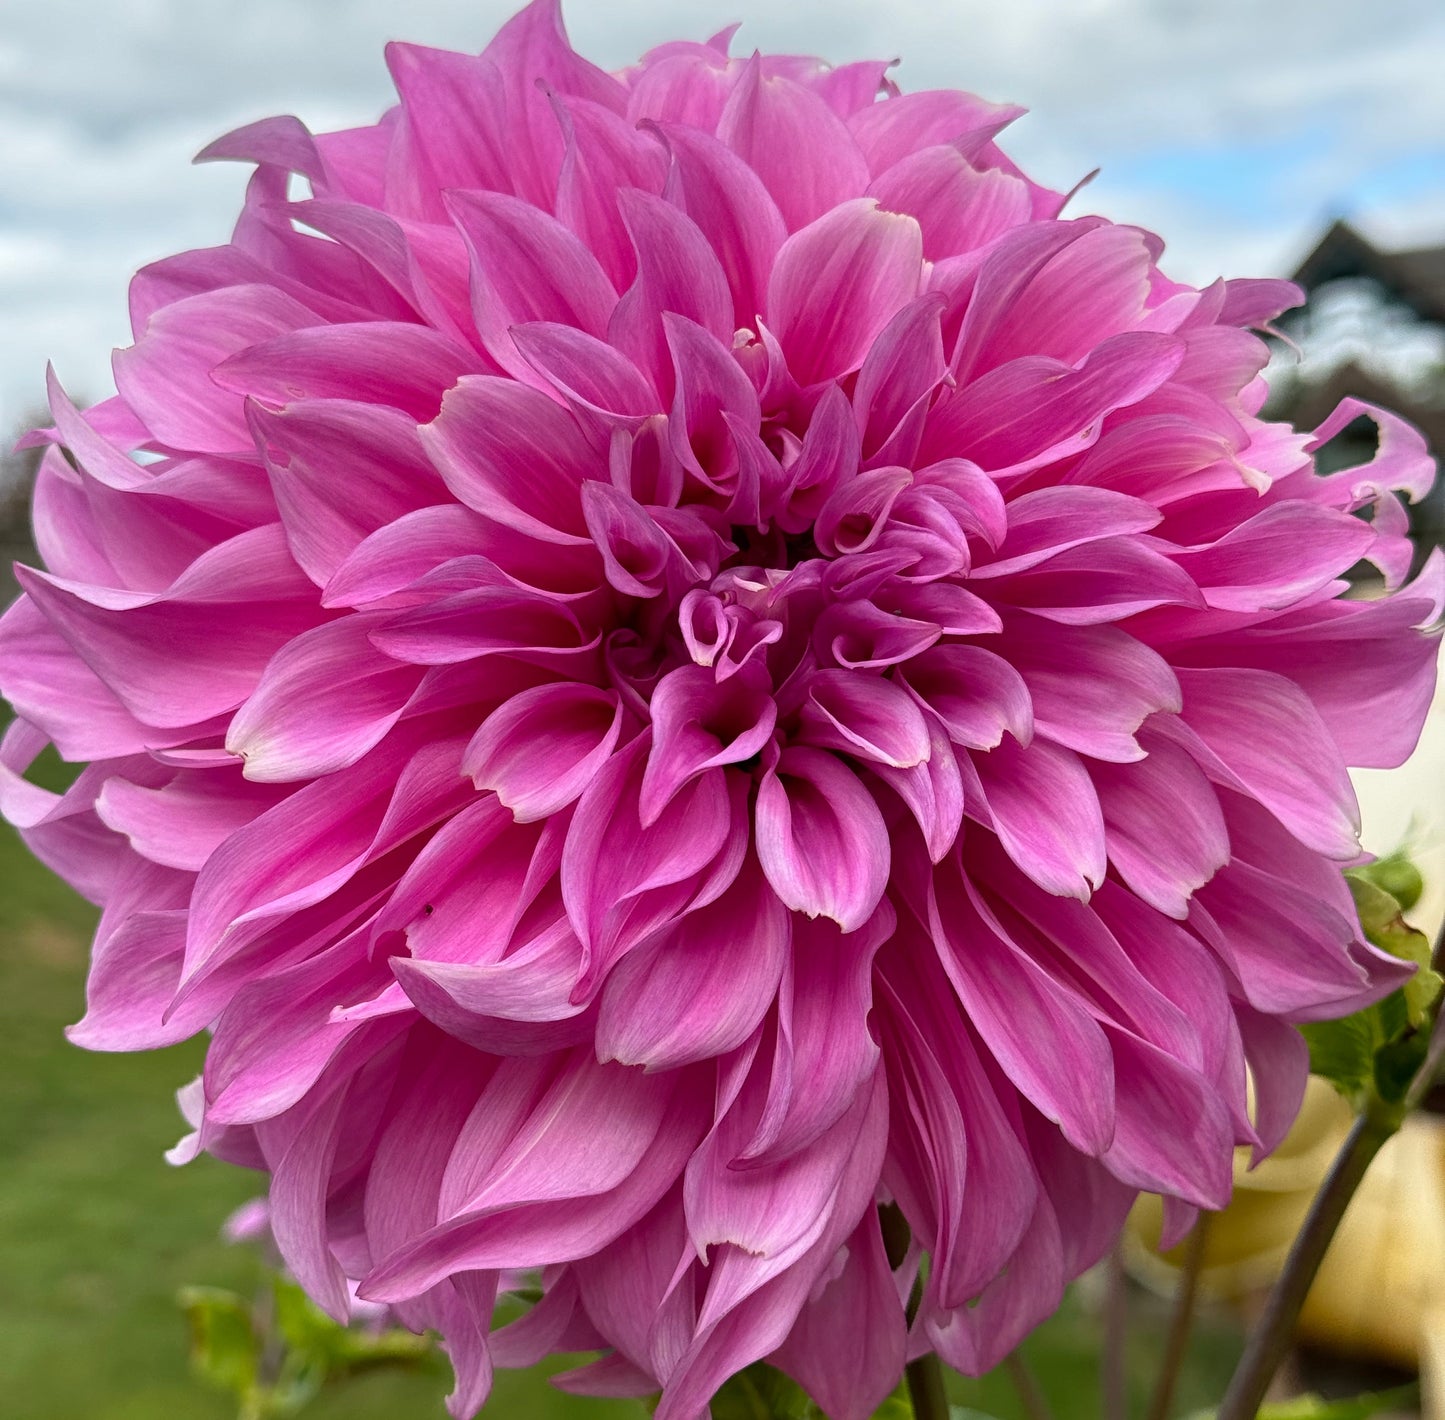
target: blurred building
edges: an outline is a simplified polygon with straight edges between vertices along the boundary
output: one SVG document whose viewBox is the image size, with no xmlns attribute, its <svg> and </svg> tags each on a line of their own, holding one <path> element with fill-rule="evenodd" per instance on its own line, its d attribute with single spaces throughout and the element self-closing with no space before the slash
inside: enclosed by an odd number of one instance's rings
<svg viewBox="0 0 1445 1420">
<path fill-rule="evenodd" d="M 1292 277 L 1306 290 L 1306 304 L 1280 318 L 1279 329 L 1299 349 L 1297 354 L 1281 343 L 1267 373 L 1272 391 L 1267 413 L 1304 429 L 1315 427 L 1346 397 L 1352 396 L 1400 413 L 1422 430 L 1437 458 L 1445 461 L 1445 246 L 1383 252 L 1342 219 L 1332 224 Z M 1409 509 L 1420 560 L 1430 548 L 1445 543 L 1445 480 L 1440 480 L 1427 498 Z M 1321 452 L 1321 466 L 1327 470 L 1369 460 L 1375 445 L 1374 425 L 1361 418 Z"/>
</svg>

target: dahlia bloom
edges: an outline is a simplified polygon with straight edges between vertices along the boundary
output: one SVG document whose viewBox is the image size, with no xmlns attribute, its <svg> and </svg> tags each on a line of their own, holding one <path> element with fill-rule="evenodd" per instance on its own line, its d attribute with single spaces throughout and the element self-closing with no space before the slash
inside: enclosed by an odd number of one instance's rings
<svg viewBox="0 0 1445 1420">
<path fill-rule="evenodd" d="M 352 1291 L 445 1338 L 463 1417 L 486 1399 L 492 1371 L 558 1350 L 600 1353 L 562 1382 L 581 1393 L 662 1395 L 658 1420 L 693 1420 L 728 1375 L 763 1357 L 797 1377 L 834 1420 L 861 1420 L 924 1349 L 971 1373 L 995 1364 L 1111 1244 L 1137 1191 L 1164 1194 L 1173 1232 L 1227 1199 L 1234 1146 L 1273 1147 L 1297 1110 L 1308 1065 L 1296 1022 L 1346 1013 L 1392 989 L 1410 969 L 1364 944 L 1338 865 L 1360 853 L 1347 765 L 1397 765 L 1411 749 L 1432 691 L 1440 560 L 1411 584 L 1398 488 L 1418 497 L 1434 470 L 1415 431 L 1353 401 L 1310 435 L 1261 420 L 1262 325 L 1299 296 L 1281 281 L 1172 282 L 1148 232 L 1060 213 L 1065 199 L 1023 176 L 994 141 L 1018 111 L 955 92 L 898 93 L 882 64 L 728 54 L 728 38 L 665 45 L 614 75 L 571 52 L 553 0 L 537 0 L 476 57 L 395 44 L 387 55 L 401 100 L 376 126 L 314 136 L 289 117 L 250 125 L 204 154 L 256 164 L 234 240 L 146 267 L 130 289 L 136 343 L 115 356 L 117 396 L 82 414 L 55 382 L 35 514 L 46 571 L 20 569 L 25 594 L 0 623 L 0 685 L 20 715 L 4 741 L 3 809 L 42 858 L 102 906 L 80 1045 L 148 1049 L 211 1031 L 204 1076 L 182 1094 L 197 1149 L 269 1172 L 272 1228 L 285 1259 L 320 1305 L 345 1316 Z M 1362 413 L 1381 431 L 1372 464 L 1319 477 L 1311 453 Z M 57 798 L 22 778 L 45 743 L 89 767 Z M 495 1299 L 525 1275 L 543 1295 L 523 1318 L 488 1334 Z M 1342 601 L 1344 571 L 1373 559 L 1394 595 Z M 878 1222 L 884 1200 L 906 1217 L 914 1246 L 890 1258 Z M 912 1325 L 903 1305 L 929 1258 Z"/>
</svg>

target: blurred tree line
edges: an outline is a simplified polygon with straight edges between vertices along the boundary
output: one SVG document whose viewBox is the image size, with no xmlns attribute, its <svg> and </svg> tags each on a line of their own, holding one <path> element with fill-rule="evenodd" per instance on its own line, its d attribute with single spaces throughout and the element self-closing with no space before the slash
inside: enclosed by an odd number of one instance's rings
<svg viewBox="0 0 1445 1420">
<path fill-rule="evenodd" d="M 30 505 L 42 449 L 17 450 L 14 445 L 30 429 L 50 422 L 43 409 L 27 414 L 0 442 L 0 609 L 8 605 L 19 591 L 13 573 L 13 564 L 18 561 L 33 565 L 37 564 Z"/>
</svg>

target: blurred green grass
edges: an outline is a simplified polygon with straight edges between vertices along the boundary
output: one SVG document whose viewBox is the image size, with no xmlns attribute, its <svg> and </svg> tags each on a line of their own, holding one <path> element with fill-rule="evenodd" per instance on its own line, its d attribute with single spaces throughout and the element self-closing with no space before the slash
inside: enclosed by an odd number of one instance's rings
<svg viewBox="0 0 1445 1420">
<path fill-rule="evenodd" d="M 235 1402 L 195 1380 L 188 1370 L 186 1325 L 174 1298 L 181 1285 L 204 1284 L 250 1293 L 259 1281 L 259 1262 L 248 1250 L 221 1243 L 217 1229 L 230 1210 L 260 1190 L 257 1177 L 206 1158 L 179 1170 L 166 1165 L 161 1153 L 183 1132 L 173 1093 L 200 1069 L 202 1041 L 143 1056 L 97 1055 L 69 1046 L 61 1031 L 82 1013 L 85 963 L 95 912 L 29 856 L 12 829 L 0 824 L 0 1367 L 6 1420 L 158 1420 L 235 1420 Z M 1097 1414 L 1097 1321 L 1076 1296 L 1024 1349 L 1061 1420 L 1080 1420 Z M 442 1416 L 448 1372 L 442 1361 L 419 1372 L 369 1372 L 323 1393 L 304 1413 L 313 1420 L 423 1420 Z M 644 1413 L 636 1403 L 576 1400 L 551 1389 L 541 1372 L 499 1374 L 487 1415 L 545 1420 L 636 1420 Z M 1179 1392 L 1177 1414 L 1216 1401 L 1239 1344 L 1227 1322 L 1207 1322 Z M 1136 1310 L 1129 1367 L 1136 1406 L 1143 1408 L 1162 1343 L 1164 1309 L 1145 1300 Z M 998 1374 L 977 1381 L 949 1378 L 954 1401 L 1008 1420 L 1023 1420 L 1010 1383 Z M 53 763 L 37 777 L 55 783 L 61 771 Z"/>
</svg>

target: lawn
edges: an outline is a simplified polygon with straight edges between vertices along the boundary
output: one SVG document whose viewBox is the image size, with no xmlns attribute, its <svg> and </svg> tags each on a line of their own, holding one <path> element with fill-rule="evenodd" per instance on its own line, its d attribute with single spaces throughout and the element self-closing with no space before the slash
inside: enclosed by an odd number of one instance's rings
<svg viewBox="0 0 1445 1420">
<path fill-rule="evenodd" d="M 248 1251 L 220 1242 L 217 1228 L 231 1209 L 259 1192 L 256 1176 L 206 1159 L 176 1170 L 161 1157 L 182 1131 L 172 1093 L 198 1071 L 202 1053 L 199 1041 L 144 1056 L 93 1055 L 67 1045 L 62 1027 L 82 1014 L 85 955 L 95 912 L 29 857 L 12 831 L 0 824 L 0 1276 L 0 1368 L 8 1420 L 158 1420 L 234 1420 L 235 1403 L 191 1376 L 187 1359 L 187 1331 L 175 1294 L 187 1283 L 252 1291 L 260 1266 Z M 447 1369 L 441 1364 L 419 1373 L 379 1372 L 353 1379 L 321 1395 L 303 1414 L 315 1420 L 423 1420 L 441 1416 Z M 1026 1348 L 1062 1420 L 1094 1414 L 1096 1321 L 1077 1299 Z M 632 1403 L 572 1400 L 548 1387 L 542 1375 L 501 1373 L 487 1414 L 531 1420 L 637 1420 L 643 1409 Z M 1236 1342 L 1223 1322 L 1207 1328 L 1198 1357 L 1180 1389 L 1180 1414 L 1214 1399 Z M 1159 1308 L 1145 1306 L 1133 1335 L 1131 1378 L 1142 1407 L 1162 1335 Z M 996 1375 L 977 1382 L 952 1380 L 958 1402 L 1012 1420 L 1021 1413 L 1008 1382 Z"/>
</svg>

